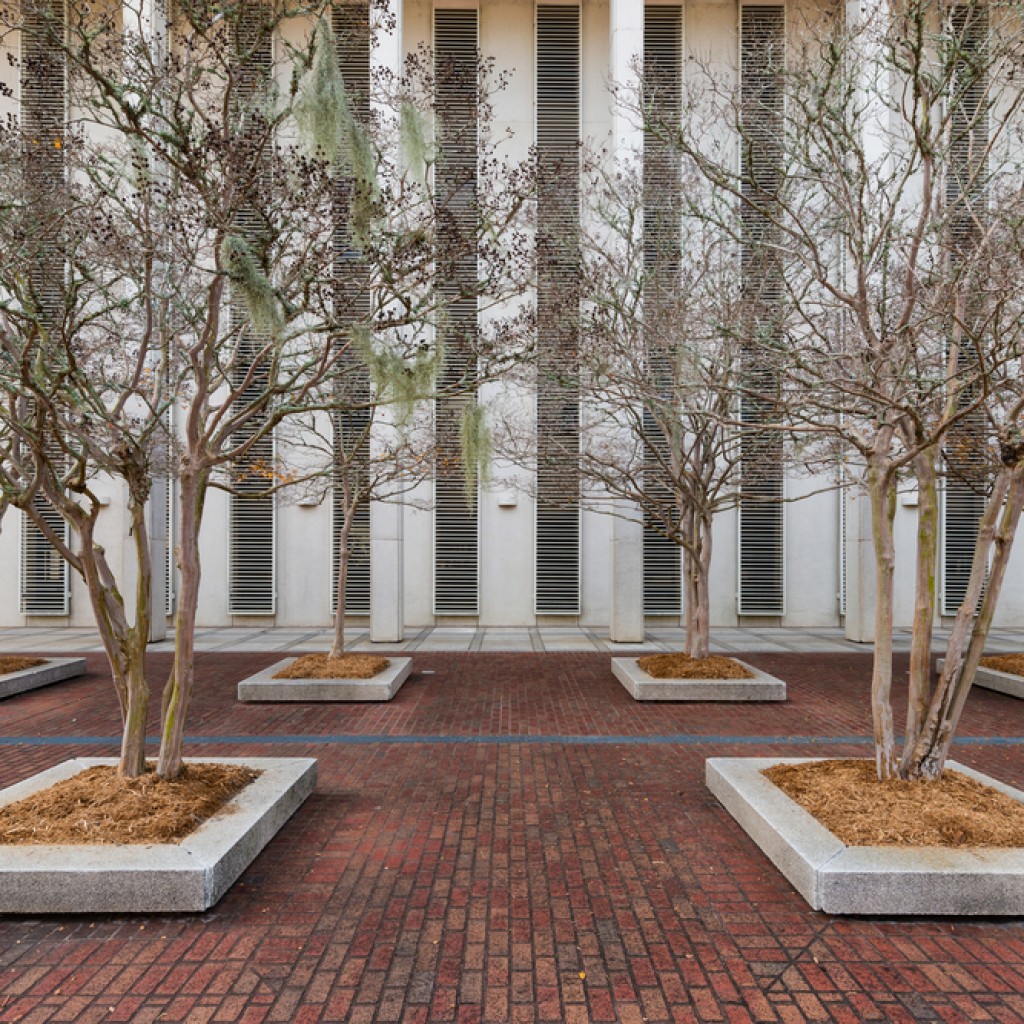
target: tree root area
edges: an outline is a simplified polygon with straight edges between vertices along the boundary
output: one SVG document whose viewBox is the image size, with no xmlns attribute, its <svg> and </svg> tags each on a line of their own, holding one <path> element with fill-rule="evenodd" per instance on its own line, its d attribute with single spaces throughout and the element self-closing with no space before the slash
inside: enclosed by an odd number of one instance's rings
<svg viewBox="0 0 1024 1024">
<path fill-rule="evenodd" d="M 380 656 L 351 653 L 346 653 L 341 658 L 331 659 L 325 654 L 314 654 L 301 656 L 272 677 L 276 679 L 369 679 L 386 670 L 390 663 L 388 659 Z"/>
<path fill-rule="evenodd" d="M 41 666 L 47 663 L 46 659 L 20 656 L 0 656 L 0 675 L 3 675 Z"/>
<path fill-rule="evenodd" d="M 937 781 L 878 781 L 874 761 L 839 759 L 790 765 L 780 764 L 767 769 L 762 773 L 848 846 L 969 847 L 1024 847 L 1024 805 L 1002 793 L 948 768 Z"/>
<path fill-rule="evenodd" d="M 637 659 L 638 666 L 653 678 L 664 679 L 743 679 L 755 678 L 747 668 L 730 658 L 720 655 L 709 655 L 701 660 L 682 653 L 663 653 L 645 656 Z"/>
<path fill-rule="evenodd" d="M 979 661 L 982 667 L 1017 675 L 1024 676 L 1024 652 L 998 655 L 986 656 Z"/>
<path fill-rule="evenodd" d="M 187 763 L 176 780 L 164 781 L 150 769 L 141 777 L 130 779 L 120 777 L 115 766 L 95 766 L 30 797 L 0 808 L 0 844 L 126 844 L 175 843 L 186 837 L 261 773 L 242 766 L 205 763 Z"/>
</svg>

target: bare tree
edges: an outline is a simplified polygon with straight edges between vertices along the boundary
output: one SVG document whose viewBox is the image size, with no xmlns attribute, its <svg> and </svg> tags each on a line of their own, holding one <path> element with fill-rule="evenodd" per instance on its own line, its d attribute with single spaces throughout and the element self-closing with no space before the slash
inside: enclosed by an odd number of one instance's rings
<svg viewBox="0 0 1024 1024">
<path fill-rule="evenodd" d="M 344 94 L 323 89 L 329 36 L 321 27 L 280 67 L 271 62 L 271 39 L 291 17 L 320 18 L 322 5 L 241 4 L 225 12 L 200 2 L 178 4 L 167 48 L 142 33 L 123 33 L 114 13 L 71 8 L 66 25 L 48 5 L 32 27 L 67 64 L 74 106 L 89 129 L 60 136 L 69 166 L 48 280 L 61 282 L 58 315 L 43 323 L 17 289 L 24 262 L 5 262 L 6 338 L 14 357 L 4 365 L 10 446 L 23 467 L 5 490 L 7 500 L 25 507 L 40 488 L 74 528 L 88 533 L 90 521 L 77 498 L 98 473 L 128 481 L 133 511 L 141 515 L 154 471 L 177 477 L 179 598 L 176 612 L 174 664 L 163 694 L 157 772 L 167 778 L 178 774 L 194 676 L 194 634 L 201 572 L 198 539 L 210 487 L 269 494 L 303 478 L 306 470 L 265 461 L 263 443 L 282 422 L 319 415 L 373 421 L 370 412 L 430 395 L 442 354 L 446 299 L 433 288 L 435 226 L 442 209 L 421 166 L 404 160 L 395 126 L 414 101 L 409 83 L 385 82 L 395 113 L 358 128 Z M 121 763 L 126 774 L 141 770 L 147 688 L 142 664 L 149 593 L 139 583 L 135 626 L 117 622 L 118 643 L 130 643 L 137 714 L 132 714 L 132 756 Z M 337 255 L 339 179 L 351 186 L 344 227 L 360 243 L 360 293 L 372 297 L 372 306 L 355 314 L 339 302 Z M 112 573 L 64 545 L 60 551 L 86 579 L 95 608 L 124 602 Z M 343 137 L 332 153 L 300 136 L 326 124 Z M 20 218 L 24 175 L 13 174 L 7 212 Z M 149 558 L 144 528 L 136 537 L 140 580 Z M 19 28 L 31 3 L 3 12 L 5 23 Z M 16 419 L 27 402 L 39 423 L 31 434 Z M 168 435 L 165 412 L 173 406 L 176 429 Z M 350 453 L 365 442 L 365 433 L 350 436 Z M 495 205 L 514 217 L 516 201 Z M 37 228 L 26 231 L 30 251 Z"/>
<path fill-rule="evenodd" d="M 889 9 L 871 8 L 856 25 L 821 22 L 795 28 L 786 65 L 775 72 L 782 100 L 772 137 L 779 173 L 765 175 L 755 160 L 735 161 L 734 152 L 765 152 L 756 102 L 717 85 L 708 71 L 696 77 L 676 145 L 707 181 L 759 224 L 760 257 L 778 282 L 772 305 L 782 330 L 747 336 L 762 364 L 777 369 L 788 420 L 810 466 L 839 465 L 868 491 L 872 516 L 877 589 L 872 704 L 879 777 L 934 778 L 940 773 L 990 624 L 1020 513 L 1020 256 L 1013 218 L 1020 203 L 1019 117 L 1022 99 L 1014 77 L 1021 59 L 1020 12 L 971 3 L 951 8 L 926 0 L 915 0 Z M 950 453 L 965 443 L 974 454 L 975 480 L 984 503 L 970 585 L 950 638 L 946 670 L 936 684 L 931 671 L 941 477 L 958 467 Z M 893 530 L 898 485 L 905 477 L 915 480 L 919 495 L 914 616 L 907 729 L 901 757 L 896 750 L 891 697 L 895 550 Z"/>
</svg>

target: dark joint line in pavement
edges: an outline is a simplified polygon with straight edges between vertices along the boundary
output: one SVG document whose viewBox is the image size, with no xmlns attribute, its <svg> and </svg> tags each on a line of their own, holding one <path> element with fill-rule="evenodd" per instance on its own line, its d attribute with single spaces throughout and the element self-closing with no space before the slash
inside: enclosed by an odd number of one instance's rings
<svg viewBox="0 0 1024 1024">
<path fill-rule="evenodd" d="M 486 735 L 400 735 L 394 736 L 374 734 L 283 734 L 279 735 L 199 735 L 186 737 L 186 745 L 237 744 L 266 745 L 328 745 L 351 746 L 384 745 L 545 745 L 703 746 L 712 745 L 757 746 L 763 745 L 830 746 L 872 745 L 871 736 L 717 735 L 696 735 L 686 734 L 639 736 L 617 735 L 550 735 L 528 734 Z M 0 738 L 0 747 L 17 746 L 102 746 L 121 743 L 119 736 L 8 736 Z M 989 736 L 957 737 L 954 746 L 1011 747 L 1024 746 L 1024 736 L 997 737 Z M 160 740 L 151 736 L 146 742 L 156 745 Z"/>
</svg>

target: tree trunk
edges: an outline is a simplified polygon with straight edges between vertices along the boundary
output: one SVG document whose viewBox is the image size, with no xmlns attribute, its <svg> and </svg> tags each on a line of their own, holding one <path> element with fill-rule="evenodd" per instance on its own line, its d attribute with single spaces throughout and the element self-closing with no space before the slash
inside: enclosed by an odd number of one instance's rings
<svg viewBox="0 0 1024 1024">
<path fill-rule="evenodd" d="M 1024 463 L 1000 472 L 981 523 L 965 600 L 959 609 L 948 641 L 944 667 L 918 741 L 908 761 L 907 777 L 936 780 L 942 773 L 958 723 L 986 643 L 1024 506 Z M 979 609 L 978 603 L 983 587 L 985 592 Z M 990 567 L 987 556 L 994 549 Z M 985 587 L 986 567 L 989 578 Z"/>
<path fill-rule="evenodd" d="M 342 503 L 343 521 L 339 533 L 337 553 L 338 563 L 338 575 L 336 589 L 336 605 L 332 646 L 328 658 L 333 659 L 343 657 L 345 648 L 345 624 L 347 589 L 347 580 L 350 552 L 350 534 L 354 511 L 350 504 L 349 497 L 350 490 L 346 482 L 342 482 Z"/>
<path fill-rule="evenodd" d="M 915 601 L 911 643 L 907 716 L 901 775 L 906 774 L 910 754 L 916 744 L 931 700 L 932 682 L 931 659 L 936 596 L 936 569 L 938 553 L 939 502 L 934 450 L 929 449 L 920 453 L 914 461 L 919 504 L 915 569 Z"/>
<path fill-rule="evenodd" d="M 871 701 L 877 774 L 880 780 L 892 779 L 897 775 L 892 707 L 891 701 L 893 632 L 893 587 L 895 564 L 893 527 L 896 505 L 896 479 L 885 461 L 885 455 L 871 454 L 868 465 L 868 487 L 872 513 L 873 544 L 876 564 L 876 595 L 875 642 L 871 691 Z"/>
<path fill-rule="evenodd" d="M 131 498 L 129 502 L 137 569 L 135 620 L 133 628 L 129 631 L 125 653 L 127 662 L 125 679 L 127 692 L 127 700 L 118 773 L 125 777 L 137 777 L 145 773 L 145 751 L 150 692 L 145 663 L 146 644 L 149 635 L 152 612 L 152 566 L 144 503 Z"/>
<path fill-rule="evenodd" d="M 80 539 L 79 570 L 87 589 L 97 626 L 107 657 L 118 698 L 122 721 L 122 737 L 118 772 L 125 777 L 139 777 L 145 770 L 145 743 L 149 693 L 145 662 L 145 648 L 150 612 L 148 539 L 143 515 L 137 516 L 138 504 L 130 504 L 137 557 L 140 542 L 146 550 L 145 559 L 139 562 L 140 587 L 134 627 L 129 623 L 122 598 L 106 559 L 105 550 L 94 541 L 95 519 L 84 515 L 73 523 Z"/>
<path fill-rule="evenodd" d="M 709 582 L 712 548 L 711 521 L 705 517 L 695 514 L 695 527 L 694 532 L 697 546 L 690 563 L 690 569 L 692 576 L 691 589 L 694 606 L 691 620 L 692 640 L 688 629 L 687 637 L 688 651 L 694 658 L 707 658 L 710 652 L 710 613 Z"/>
<path fill-rule="evenodd" d="M 157 771 L 162 779 L 176 778 L 181 769 L 184 732 L 191 701 L 194 680 L 195 628 L 201 570 L 198 537 L 206 488 L 206 476 L 191 471 L 181 473 L 179 481 L 180 515 L 180 541 L 178 547 L 178 560 L 180 592 L 175 623 L 175 654 L 172 670 L 163 692 L 161 719 L 161 741 Z"/>
</svg>

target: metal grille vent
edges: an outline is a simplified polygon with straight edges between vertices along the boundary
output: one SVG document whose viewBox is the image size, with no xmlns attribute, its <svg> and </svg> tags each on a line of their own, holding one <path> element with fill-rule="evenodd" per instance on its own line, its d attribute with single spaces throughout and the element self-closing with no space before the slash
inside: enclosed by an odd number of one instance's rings
<svg viewBox="0 0 1024 1024">
<path fill-rule="evenodd" d="M 648 131 L 644 141 L 644 261 L 648 274 L 644 297 L 645 319 L 657 324 L 663 302 L 671 303 L 680 267 L 680 173 L 678 157 L 663 131 Z M 682 6 L 650 6 L 645 7 L 644 34 L 644 101 L 656 124 L 679 122 L 682 54 Z M 645 614 L 680 614 L 682 606 L 681 587 L 681 555 L 679 546 L 653 527 L 651 514 L 646 509 L 643 539 L 643 603 Z M 675 507 L 673 488 L 663 466 L 668 465 L 666 440 L 650 412 L 644 412 L 644 434 L 651 449 L 645 459 L 644 490 L 666 509 Z M 652 377 L 659 387 L 659 402 L 672 401 L 671 359 L 662 346 L 649 347 L 647 358 Z"/>
<path fill-rule="evenodd" d="M 456 389 L 471 371 L 478 316 L 475 292 L 478 274 L 475 238 L 477 219 L 477 93 L 478 11 L 466 9 L 436 9 L 434 13 L 434 49 L 438 152 L 434 178 L 441 212 L 437 238 L 438 268 L 437 284 L 447 310 L 446 363 L 438 381 L 442 389 Z M 437 452 L 435 467 L 434 564 L 434 609 L 437 614 L 479 614 L 479 529 L 478 490 L 472 500 L 467 499 L 459 429 L 465 408 L 477 400 L 473 393 L 463 393 L 437 399 L 435 413 Z"/>
<path fill-rule="evenodd" d="M 21 35 L 20 116 L 23 144 L 24 172 L 28 195 L 39 211 L 34 240 L 38 248 L 29 282 L 39 320 L 48 329 L 54 329 L 60 322 L 64 299 L 64 261 L 57 238 L 45 214 L 62 187 L 65 179 L 64 153 L 67 87 L 65 62 L 58 46 L 53 45 L 54 36 L 64 32 L 64 0 L 41 0 L 25 8 Z M 21 537 L 20 608 L 25 615 L 67 615 L 70 611 L 68 566 L 36 524 L 23 514 Z M 33 498 L 33 508 L 57 535 L 69 540 L 69 529 L 55 509 L 40 496 Z"/>
<path fill-rule="evenodd" d="M 950 13 L 950 30 L 955 41 L 954 89 L 951 123 L 952 133 L 945 192 L 948 210 L 951 254 L 954 261 L 968 258 L 983 225 L 987 200 L 985 156 L 989 138 L 985 49 L 989 26 L 988 9 L 985 5 L 955 6 Z M 980 412 L 967 414 L 952 432 L 944 452 L 947 472 L 942 498 L 941 614 L 954 616 L 966 596 L 980 520 L 987 503 L 990 478 L 984 449 L 985 419 Z M 961 401 L 968 406 L 977 396 L 975 349 L 970 345 L 962 345 L 959 357 L 962 363 Z M 969 302 L 964 317 L 968 323 L 973 315 Z"/>
<path fill-rule="evenodd" d="M 21 35 L 20 109 L 25 178 L 29 200 L 40 212 L 33 229 L 38 255 L 30 275 L 31 290 L 38 314 L 43 322 L 51 327 L 59 322 L 64 301 L 64 262 L 56 234 L 57 226 L 48 216 L 55 195 L 62 189 L 65 176 L 64 141 L 66 125 L 67 71 L 62 53 L 52 40 L 63 33 L 65 13 L 63 0 L 38 0 L 25 8 Z"/>
<path fill-rule="evenodd" d="M 64 616 L 69 614 L 69 574 L 67 564 L 37 525 L 23 513 L 21 541 L 20 605 L 22 613 L 30 615 Z M 68 542 L 70 529 L 52 506 L 38 495 L 33 502 L 34 509 L 54 532 Z"/>
<path fill-rule="evenodd" d="M 748 6 L 741 9 L 742 219 L 742 270 L 744 291 L 760 300 L 758 322 L 751 326 L 762 337 L 770 337 L 778 332 L 771 304 L 781 298 L 781 275 L 771 242 L 771 205 L 781 183 L 781 124 L 783 97 L 781 76 L 785 55 L 785 11 L 783 6 Z M 753 395 L 742 402 L 742 419 L 752 427 L 740 433 L 742 490 L 738 513 L 739 541 L 739 577 L 738 612 L 747 615 L 780 615 L 785 610 L 783 455 L 781 435 L 759 431 L 756 425 L 769 418 L 776 377 L 761 351 L 753 350 L 748 354 L 746 380 Z"/>
<path fill-rule="evenodd" d="M 579 385 L 574 368 L 574 354 L 578 347 L 580 290 L 579 273 L 580 7 L 542 4 L 537 7 L 536 123 L 538 170 L 537 242 L 538 254 L 537 320 L 538 393 L 537 397 L 538 461 L 536 531 L 536 580 L 535 603 L 537 614 L 580 614 Z"/>
<path fill-rule="evenodd" d="M 335 472 L 332 506 L 332 561 L 330 606 L 336 612 L 338 574 L 340 570 L 339 543 L 346 510 L 341 475 L 347 473 L 351 485 L 365 492 L 369 482 L 369 414 L 370 384 L 368 372 L 357 356 L 346 354 L 342 377 L 336 397 L 343 411 L 334 416 Z M 338 183 L 334 203 L 334 244 L 335 308 L 341 328 L 370 319 L 371 308 L 367 271 L 361 253 L 353 246 L 350 228 L 353 181 L 341 178 Z M 364 124 L 370 120 L 370 13 L 368 0 L 335 3 L 331 12 L 337 57 L 354 115 Z M 363 499 L 354 511 L 350 530 L 345 601 L 348 614 L 368 614 L 370 610 L 370 504 Z"/>
<path fill-rule="evenodd" d="M 233 614 L 273 614 L 275 610 L 275 548 L 276 504 L 274 496 L 263 493 L 272 485 L 275 462 L 274 435 L 270 432 L 259 437 L 248 451 L 230 467 L 232 490 L 229 518 L 229 611 Z M 240 89 L 244 99 L 256 92 L 269 75 L 272 62 L 271 38 L 262 22 L 261 10 L 256 4 L 246 3 L 240 8 L 236 30 L 236 40 L 240 69 Z M 242 385 L 253 366 L 263 343 L 243 328 L 232 378 L 235 389 Z M 262 231 L 263 217 L 256 205 L 247 205 L 236 215 L 236 226 L 254 245 L 258 245 Z M 244 410 L 262 395 L 269 383 L 268 370 L 258 365 L 236 401 L 236 408 Z M 267 420 L 256 414 L 232 435 L 232 445 L 242 445 L 261 433 Z M 233 299 L 230 314 L 233 327 L 247 323 L 247 312 Z M 241 135 L 244 139 L 247 126 L 243 123 Z M 253 125 L 254 134 L 261 126 Z"/>
</svg>

